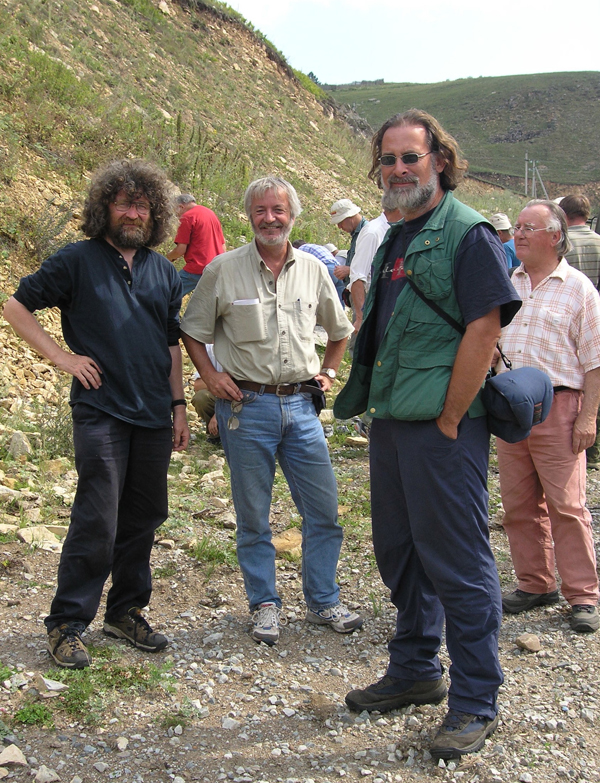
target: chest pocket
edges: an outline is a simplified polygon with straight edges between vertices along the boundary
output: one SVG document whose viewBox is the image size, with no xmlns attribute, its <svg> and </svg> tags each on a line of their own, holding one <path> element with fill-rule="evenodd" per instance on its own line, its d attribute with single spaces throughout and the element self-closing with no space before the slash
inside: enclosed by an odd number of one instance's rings
<svg viewBox="0 0 600 783">
<path fill-rule="evenodd" d="M 255 304 L 232 305 L 228 319 L 233 334 L 233 338 L 236 343 L 242 343 L 262 341 L 266 338 L 266 330 L 262 303 L 253 303 Z"/>
<path fill-rule="evenodd" d="M 293 303 L 292 309 L 294 326 L 299 339 L 306 341 L 310 341 L 314 339 L 314 331 L 316 324 L 316 320 L 317 302 L 299 301 Z"/>
<path fill-rule="evenodd" d="M 451 259 L 447 257 L 439 258 L 431 258 L 431 254 L 420 254 L 415 259 L 412 266 L 414 282 L 427 297 L 433 300 L 446 298 L 451 292 L 452 288 L 452 263 Z"/>
</svg>

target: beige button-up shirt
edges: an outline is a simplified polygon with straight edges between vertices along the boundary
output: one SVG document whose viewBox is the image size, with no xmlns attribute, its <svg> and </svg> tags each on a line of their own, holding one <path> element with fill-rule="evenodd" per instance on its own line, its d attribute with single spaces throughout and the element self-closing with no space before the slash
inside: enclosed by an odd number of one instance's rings
<svg viewBox="0 0 600 783">
<path fill-rule="evenodd" d="M 336 341 L 348 336 L 354 330 L 340 305 L 339 298 L 325 265 L 315 257 L 288 246 L 288 257 L 276 283 L 273 274 L 262 260 L 254 240 L 249 244 L 219 256 L 206 267 L 181 322 L 181 330 L 201 343 L 214 343 L 215 358 L 234 379 L 267 384 L 302 382 L 313 377 L 320 371 L 320 361 L 314 345 L 314 328 L 318 324 L 324 328 L 330 340 Z"/>
</svg>

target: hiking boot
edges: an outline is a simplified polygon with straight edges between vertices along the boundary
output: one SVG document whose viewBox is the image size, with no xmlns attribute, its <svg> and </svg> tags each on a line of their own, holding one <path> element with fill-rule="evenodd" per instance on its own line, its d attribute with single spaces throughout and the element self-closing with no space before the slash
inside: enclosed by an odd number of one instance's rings
<svg viewBox="0 0 600 783">
<path fill-rule="evenodd" d="M 306 615 L 306 621 L 314 624 L 331 626 L 337 633 L 350 633 L 362 626 L 363 622 L 363 618 L 358 614 L 350 610 L 343 603 L 339 603 L 334 606 L 324 609 L 308 609 Z"/>
<path fill-rule="evenodd" d="M 279 638 L 279 626 L 287 625 L 287 618 L 280 608 L 274 602 L 266 602 L 260 604 L 258 608 L 253 614 L 252 619 L 253 623 L 252 638 L 258 642 L 263 642 L 270 646 L 275 645 Z"/>
<path fill-rule="evenodd" d="M 516 614 L 530 609 L 537 606 L 543 606 L 555 604 L 559 602 L 560 598 L 558 590 L 547 593 L 539 594 L 526 592 L 518 589 L 513 592 L 502 597 L 502 604 L 504 612 Z"/>
<path fill-rule="evenodd" d="M 459 758 L 465 754 L 476 752 L 483 746 L 486 738 L 496 729 L 499 719 L 497 714 L 494 719 L 461 712 L 451 709 L 447 714 L 431 745 L 430 752 L 435 760 Z"/>
<path fill-rule="evenodd" d="M 81 669 L 88 667 L 91 662 L 91 657 L 81 639 L 82 630 L 75 626 L 64 623 L 52 629 L 48 634 L 48 651 L 60 668 Z"/>
<path fill-rule="evenodd" d="M 600 627 L 600 619 L 597 607 L 593 605 L 575 605 L 571 607 L 570 624 L 572 629 L 577 632 L 589 633 L 597 631 Z"/>
<path fill-rule="evenodd" d="M 163 635 L 154 631 L 142 615 L 140 607 L 132 607 L 127 614 L 113 620 L 105 619 L 103 628 L 106 635 L 115 638 L 124 639 L 130 642 L 134 647 L 151 652 L 157 652 L 168 646 L 168 639 Z"/>
<path fill-rule="evenodd" d="M 345 700 L 349 708 L 357 712 L 368 711 L 374 711 L 385 712 L 403 707 L 410 704 L 418 705 L 427 704 L 436 704 L 443 700 L 447 694 L 447 690 L 442 678 L 435 680 L 418 682 L 397 678 L 386 674 L 382 679 L 362 690 L 353 690 L 346 695 Z"/>
</svg>

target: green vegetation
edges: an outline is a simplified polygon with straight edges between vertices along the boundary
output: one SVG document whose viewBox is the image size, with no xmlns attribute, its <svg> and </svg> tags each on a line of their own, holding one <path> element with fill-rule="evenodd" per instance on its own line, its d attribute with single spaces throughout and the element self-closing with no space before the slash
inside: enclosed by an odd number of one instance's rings
<svg viewBox="0 0 600 783">
<path fill-rule="evenodd" d="M 15 713 L 13 720 L 15 725 L 21 724 L 34 725 L 46 728 L 54 728 L 54 720 L 53 713 L 45 703 L 34 701 L 24 703 Z"/>
<path fill-rule="evenodd" d="M 330 93 L 336 100 L 352 106 L 376 128 L 396 112 L 415 107 L 429 111 L 457 138 L 469 161 L 471 172 L 491 172 L 523 178 L 525 154 L 539 162 L 542 178 L 558 183 L 586 183 L 600 180 L 600 139 L 597 132 L 598 104 L 600 97 L 600 72 L 579 72 L 462 79 L 433 84 L 385 83 L 335 89 Z"/>
<path fill-rule="evenodd" d="M 157 666 L 144 661 L 137 662 L 123 661 L 117 648 L 110 646 L 101 648 L 89 647 L 94 663 L 88 668 L 79 671 L 60 669 L 52 670 L 50 677 L 68 685 L 69 689 L 51 701 L 51 709 L 61 711 L 91 725 L 98 725 L 105 720 L 107 707 L 123 697 L 123 691 L 145 692 L 168 686 L 164 681 L 170 665 Z"/>
<path fill-rule="evenodd" d="M 237 565 L 237 559 L 234 546 L 230 541 L 225 545 L 206 534 L 190 548 L 190 555 L 201 563 L 214 564 L 226 564 L 232 566 Z"/>
</svg>

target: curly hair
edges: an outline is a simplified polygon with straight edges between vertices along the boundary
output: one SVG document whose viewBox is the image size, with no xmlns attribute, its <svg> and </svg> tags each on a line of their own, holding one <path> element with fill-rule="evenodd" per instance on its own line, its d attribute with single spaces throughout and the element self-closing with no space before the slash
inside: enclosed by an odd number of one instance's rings
<svg viewBox="0 0 600 783">
<path fill-rule="evenodd" d="M 119 191 L 124 190 L 131 199 L 141 193 L 150 201 L 152 222 L 150 238 L 146 244 L 151 248 L 160 244 L 168 237 L 173 213 L 170 183 L 163 171 L 153 163 L 140 159 L 124 159 L 110 162 L 93 175 L 88 194 L 84 204 L 81 228 L 85 235 L 91 238 L 97 238 L 105 235 L 109 220 L 109 205 Z"/>
<path fill-rule="evenodd" d="M 440 185 L 443 190 L 455 190 L 463 177 L 468 167 L 468 161 L 462 157 L 462 153 L 455 139 L 443 129 L 436 119 L 428 113 L 418 109 L 410 109 L 388 119 L 374 135 L 371 142 L 372 164 L 368 176 L 381 188 L 381 172 L 379 160 L 381 153 L 383 137 L 387 130 L 393 127 L 422 126 L 426 131 L 430 151 L 436 153 L 437 157 L 446 163 L 445 167 L 440 174 Z"/>
</svg>

